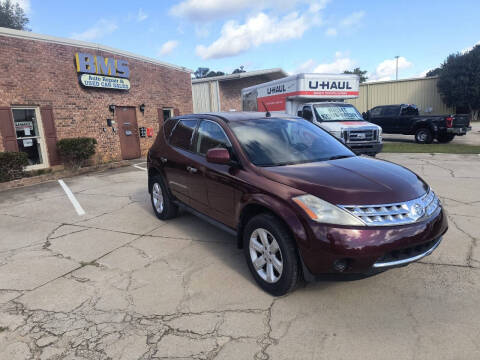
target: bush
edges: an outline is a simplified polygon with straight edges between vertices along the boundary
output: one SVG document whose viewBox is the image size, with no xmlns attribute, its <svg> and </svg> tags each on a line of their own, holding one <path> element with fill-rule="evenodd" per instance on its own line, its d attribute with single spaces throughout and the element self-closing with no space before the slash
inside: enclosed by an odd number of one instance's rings
<svg viewBox="0 0 480 360">
<path fill-rule="evenodd" d="M 75 138 L 63 139 L 57 142 L 57 148 L 60 156 L 64 162 L 67 167 L 75 168 L 79 168 L 84 165 L 89 158 L 94 155 L 96 151 L 95 148 L 97 143 L 96 139 L 92 138 L 82 137 Z"/>
<path fill-rule="evenodd" d="M 0 152 L 0 182 L 11 181 L 11 180 L 18 179 L 24 176 L 24 167 L 28 165 L 28 158 L 26 153 L 20 152 Z"/>
</svg>

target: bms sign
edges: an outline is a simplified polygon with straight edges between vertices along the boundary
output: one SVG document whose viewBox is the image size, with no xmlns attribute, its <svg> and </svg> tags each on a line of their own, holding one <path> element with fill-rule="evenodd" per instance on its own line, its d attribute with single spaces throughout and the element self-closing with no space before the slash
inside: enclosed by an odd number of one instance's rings
<svg viewBox="0 0 480 360">
<path fill-rule="evenodd" d="M 128 63 L 126 60 L 119 60 L 112 58 L 107 58 L 102 56 L 98 56 L 85 53 L 76 53 L 75 56 L 77 73 L 82 74 L 78 76 L 81 84 L 87 87 L 96 87 L 121 90 L 126 90 L 130 89 L 130 83 L 128 79 L 130 73 Z"/>
</svg>

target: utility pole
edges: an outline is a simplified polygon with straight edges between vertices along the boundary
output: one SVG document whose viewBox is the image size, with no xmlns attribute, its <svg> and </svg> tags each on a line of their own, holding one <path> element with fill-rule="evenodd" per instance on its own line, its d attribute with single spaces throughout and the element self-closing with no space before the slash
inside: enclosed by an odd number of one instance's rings
<svg viewBox="0 0 480 360">
<path fill-rule="evenodd" d="M 398 62 L 399 56 L 395 56 L 396 62 L 396 80 L 398 80 Z"/>
</svg>

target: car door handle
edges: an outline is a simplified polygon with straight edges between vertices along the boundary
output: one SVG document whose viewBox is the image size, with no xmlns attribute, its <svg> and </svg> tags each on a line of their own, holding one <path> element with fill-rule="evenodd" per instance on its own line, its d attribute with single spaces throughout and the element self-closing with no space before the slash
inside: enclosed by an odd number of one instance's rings
<svg viewBox="0 0 480 360">
<path fill-rule="evenodd" d="M 160 161 L 163 163 L 166 163 L 167 162 L 167 158 L 163 157 L 160 157 Z"/>
<path fill-rule="evenodd" d="M 188 166 L 187 169 L 187 171 L 193 174 L 198 172 L 198 169 L 194 168 L 195 167 Z"/>
</svg>

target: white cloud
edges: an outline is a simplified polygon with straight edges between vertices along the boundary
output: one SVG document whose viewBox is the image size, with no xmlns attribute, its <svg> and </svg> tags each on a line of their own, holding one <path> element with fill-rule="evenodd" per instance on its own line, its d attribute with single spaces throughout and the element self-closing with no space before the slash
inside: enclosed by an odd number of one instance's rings
<svg viewBox="0 0 480 360">
<path fill-rule="evenodd" d="M 312 59 L 310 59 L 306 61 L 298 66 L 293 73 L 308 73 L 312 72 L 315 67 L 318 64 Z"/>
<path fill-rule="evenodd" d="M 476 45 L 480 45 L 480 41 L 476 43 L 473 46 L 465 48 L 461 50 L 461 53 L 464 54 L 472 50 Z"/>
<path fill-rule="evenodd" d="M 26 13 L 30 12 L 31 8 L 30 0 L 15 0 L 11 2 L 13 3 L 17 3 Z"/>
<path fill-rule="evenodd" d="M 141 7 L 138 11 L 137 17 L 137 21 L 140 22 L 141 22 L 147 19 L 148 17 L 148 15 Z"/>
<path fill-rule="evenodd" d="M 365 15 L 365 11 L 358 11 L 352 13 L 341 20 L 339 22 L 337 27 L 330 27 L 326 30 L 325 34 L 330 37 L 335 36 L 340 32 L 350 32 L 354 30 L 360 26 L 361 22 Z"/>
<path fill-rule="evenodd" d="M 326 35 L 332 37 L 336 36 L 338 32 L 336 28 L 331 27 L 329 28 L 325 31 L 325 33 Z"/>
<path fill-rule="evenodd" d="M 300 3 L 304 3 L 309 4 L 309 10 L 313 12 L 317 12 L 325 7 L 330 0 L 319 0 L 315 1 L 301 0 L 231 0 L 227 1 L 223 0 L 185 0 L 170 9 L 170 14 L 180 17 L 185 17 L 194 22 L 211 21 L 215 19 L 231 16 L 235 16 L 244 11 L 261 11 L 268 9 L 288 11 Z"/>
<path fill-rule="evenodd" d="M 101 19 L 94 25 L 88 29 L 82 32 L 78 33 L 72 33 L 71 38 L 79 40 L 87 41 L 91 41 L 105 36 L 110 34 L 117 30 L 118 28 L 117 24 L 113 21 L 104 19 Z"/>
<path fill-rule="evenodd" d="M 377 81 L 392 80 L 395 75 L 396 71 L 396 59 L 387 59 L 380 63 L 377 67 L 374 73 L 368 75 L 370 81 Z M 398 68 L 399 70 L 408 68 L 414 65 L 404 57 L 398 57 Z"/>
<path fill-rule="evenodd" d="M 420 73 L 416 76 L 414 77 L 426 77 L 426 74 L 430 71 L 434 69 L 431 68 L 426 70 L 425 70 Z"/>
<path fill-rule="evenodd" d="M 220 37 L 208 46 L 200 45 L 196 46 L 196 53 L 204 59 L 228 57 L 236 55 L 263 44 L 301 38 L 306 30 L 313 26 L 318 24 L 319 16 L 317 12 L 308 11 L 301 15 L 297 12 L 292 12 L 282 17 L 271 16 L 261 12 L 254 16 L 247 18 L 246 22 L 242 24 L 232 20 L 225 23 L 222 28 Z"/>
<path fill-rule="evenodd" d="M 345 28 L 357 26 L 357 25 L 361 24 L 361 21 L 365 15 L 365 11 L 358 11 L 349 15 L 342 20 L 340 22 L 340 26 Z"/>
<path fill-rule="evenodd" d="M 330 63 L 323 63 L 318 65 L 314 68 L 313 72 L 318 73 L 342 73 L 346 70 L 352 69 L 356 63 L 347 56 L 340 52 L 336 52 L 334 61 Z"/>
<path fill-rule="evenodd" d="M 346 70 L 350 70 L 354 68 L 356 62 L 350 58 L 345 54 L 341 52 L 335 52 L 335 60 L 329 63 L 319 63 L 312 59 L 310 59 L 303 63 L 298 66 L 294 71 L 294 73 L 331 73 L 342 73 Z"/>
<path fill-rule="evenodd" d="M 179 44 L 178 41 L 174 40 L 169 40 L 162 45 L 158 53 L 161 56 L 170 54 L 178 45 Z"/>
<path fill-rule="evenodd" d="M 208 25 L 209 24 L 196 24 L 195 27 L 195 35 L 200 38 L 205 38 L 209 36 L 210 34 L 210 29 Z"/>
</svg>

